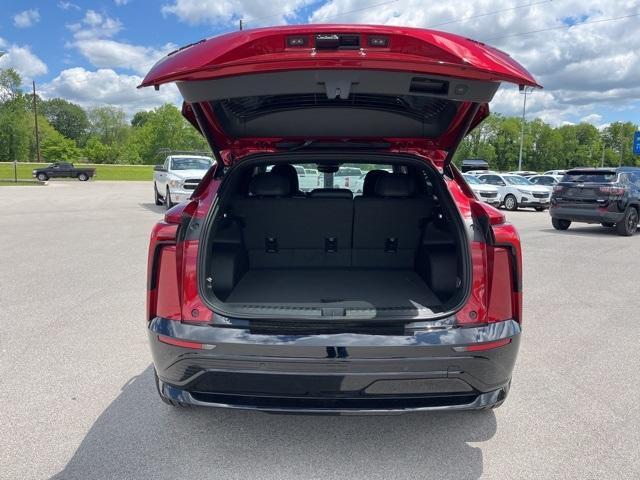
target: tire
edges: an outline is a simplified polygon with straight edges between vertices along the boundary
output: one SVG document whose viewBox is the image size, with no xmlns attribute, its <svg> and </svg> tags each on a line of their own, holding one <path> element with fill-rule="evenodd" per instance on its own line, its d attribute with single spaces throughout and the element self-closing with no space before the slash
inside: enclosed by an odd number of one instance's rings
<svg viewBox="0 0 640 480">
<path fill-rule="evenodd" d="M 552 223 L 553 227 L 557 230 L 567 230 L 571 224 L 571 221 L 562 219 L 552 218 Z"/>
<path fill-rule="evenodd" d="M 44 173 L 38 173 L 37 175 L 37 179 L 42 182 L 46 181 L 50 178 Z"/>
<path fill-rule="evenodd" d="M 606 228 L 613 228 L 615 225 L 615 223 L 607 222 L 603 222 L 601 225 Z"/>
<path fill-rule="evenodd" d="M 190 408 L 191 405 L 180 402 L 175 401 L 168 398 L 163 395 L 160 389 L 160 383 L 159 378 L 155 369 L 154 370 L 154 381 L 156 388 L 157 393 L 160 398 L 164 403 L 173 407 L 180 408 Z"/>
<path fill-rule="evenodd" d="M 171 199 L 169 188 L 167 186 L 166 193 L 164 199 L 164 204 L 167 210 L 173 207 L 174 205 Z"/>
<path fill-rule="evenodd" d="M 503 203 L 504 203 L 505 208 L 510 211 L 514 211 L 518 210 L 518 204 L 517 200 L 515 196 L 511 194 L 508 194 L 505 198 Z"/>
<path fill-rule="evenodd" d="M 159 206 L 163 205 L 163 201 L 158 192 L 156 184 L 154 182 L 154 195 L 155 205 Z"/>
<path fill-rule="evenodd" d="M 637 230 L 639 217 L 638 216 L 638 210 L 634 207 L 629 207 L 626 211 L 622 220 L 616 224 L 616 229 L 618 234 L 622 236 L 630 236 L 634 234 Z"/>
<path fill-rule="evenodd" d="M 545 211 L 547 209 L 544 207 L 534 207 L 536 211 L 541 212 Z"/>
</svg>

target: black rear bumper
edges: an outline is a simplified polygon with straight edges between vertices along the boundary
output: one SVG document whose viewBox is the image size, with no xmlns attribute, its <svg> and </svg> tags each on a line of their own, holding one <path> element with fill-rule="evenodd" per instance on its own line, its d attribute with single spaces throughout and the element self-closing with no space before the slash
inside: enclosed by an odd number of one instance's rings
<svg viewBox="0 0 640 480">
<path fill-rule="evenodd" d="M 461 410 L 486 408 L 501 403 L 506 398 L 519 344 L 520 328 L 518 322 L 510 321 L 472 328 L 450 327 L 418 331 L 402 336 L 354 334 L 292 335 L 251 334 L 248 329 L 189 325 L 156 317 L 151 323 L 148 330 L 154 362 L 160 381 L 160 394 L 176 402 L 196 405 L 281 412 L 358 414 L 393 413 L 428 410 Z M 504 345 L 481 351 L 463 351 L 466 345 L 476 346 L 495 341 L 509 342 Z M 158 336 L 197 343 L 202 348 L 191 348 L 163 343 Z"/>
<path fill-rule="evenodd" d="M 576 222 L 589 223 L 617 223 L 623 220 L 624 215 L 624 211 L 620 211 L 602 208 L 599 206 L 594 206 L 591 208 L 583 206 L 577 206 L 573 205 L 569 206 L 561 204 L 552 204 L 549 211 L 552 218 L 554 218 Z"/>
</svg>

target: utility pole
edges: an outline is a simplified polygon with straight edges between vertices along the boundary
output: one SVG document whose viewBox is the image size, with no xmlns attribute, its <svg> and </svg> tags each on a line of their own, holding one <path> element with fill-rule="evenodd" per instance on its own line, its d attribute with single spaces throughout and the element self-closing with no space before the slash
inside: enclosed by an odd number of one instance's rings
<svg viewBox="0 0 640 480">
<path fill-rule="evenodd" d="M 239 20 L 239 30 L 242 31 L 243 29 L 243 21 L 241 17 Z"/>
<path fill-rule="evenodd" d="M 523 108 L 522 113 L 522 125 L 521 132 L 520 145 L 518 165 L 518 171 L 522 170 L 523 145 L 524 141 L 525 119 L 526 111 L 526 105 L 527 95 L 533 92 L 533 88 L 524 86 L 520 92 L 522 94 L 524 94 Z"/>
<path fill-rule="evenodd" d="M 604 167 L 605 155 L 605 143 L 603 138 L 602 146 L 602 150 L 601 165 L 602 169 Z"/>
<path fill-rule="evenodd" d="M 623 124 L 622 126 L 621 124 L 620 137 L 620 157 L 619 166 L 622 166 L 623 160 L 624 140 L 623 136 L 624 130 Z"/>
<path fill-rule="evenodd" d="M 37 113 L 37 107 L 36 92 L 35 81 L 33 81 L 33 105 L 35 125 L 35 133 L 36 145 L 37 161 L 40 162 L 41 160 L 39 140 L 39 133 Z"/>
</svg>

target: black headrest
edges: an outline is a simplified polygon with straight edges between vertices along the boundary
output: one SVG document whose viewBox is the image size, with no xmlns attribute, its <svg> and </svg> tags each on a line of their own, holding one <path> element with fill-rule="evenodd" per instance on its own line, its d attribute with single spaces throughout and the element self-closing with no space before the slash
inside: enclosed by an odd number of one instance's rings
<svg viewBox="0 0 640 480">
<path fill-rule="evenodd" d="M 290 195 L 290 185 L 288 179 L 283 176 L 272 173 L 262 173 L 253 177 L 249 185 L 249 191 L 252 195 L 257 196 L 279 197 Z"/>
<path fill-rule="evenodd" d="M 288 164 L 277 164 L 272 167 L 271 172 L 272 173 L 285 177 L 288 181 L 290 185 L 290 192 L 293 193 L 298 192 L 299 188 L 299 182 L 298 175 L 296 169 L 292 165 Z"/>
<path fill-rule="evenodd" d="M 349 199 L 353 199 L 353 194 L 351 190 L 338 188 L 334 189 L 330 188 L 318 188 L 320 189 L 315 189 L 310 192 L 309 195 L 310 198 L 334 198 Z"/>
<path fill-rule="evenodd" d="M 375 195 L 385 197 L 403 198 L 410 197 L 415 193 L 416 185 L 414 180 L 411 176 L 404 174 L 390 174 L 386 175 L 381 175 L 378 179 L 375 186 Z"/>
<path fill-rule="evenodd" d="M 366 175 L 364 179 L 362 192 L 362 196 L 367 197 L 374 196 L 376 183 L 379 178 L 384 175 L 388 175 L 390 172 L 383 170 L 370 170 Z"/>
</svg>

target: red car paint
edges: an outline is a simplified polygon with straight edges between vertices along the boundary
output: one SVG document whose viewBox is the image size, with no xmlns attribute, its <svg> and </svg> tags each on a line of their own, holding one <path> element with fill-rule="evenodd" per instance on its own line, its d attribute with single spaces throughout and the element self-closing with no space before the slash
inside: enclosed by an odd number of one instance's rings
<svg viewBox="0 0 640 480">
<path fill-rule="evenodd" d="M 262 29 L 232 33 L 204 41 L 170 55 L 156 64 L 145 78 L 141 86 L 154 86 L 177 81 L 193 81 L 253 73 L 311 69 L 380 69 L 444 75 L 477 80 L 505 81 L 521 85 L 538 86 L 533 77 L 521 66 L 502 52 L 481 43 L 451 34 L 420 29 L 382 26 L 337 25 L 303 26 Z M 521 320 L 521 249 L 517 232 L 499 211 L 477 200 L 460 175 L 453 168 L 453 179 L 447 179 L 447 185 L 462 216 L 478 225 L 485 222 L 490 226 L 494 240 L 490 243 L 472 241 L 472 288 L 467 303 L 456 315 L 458 322 L 466 325 L 488 323 L 509 319 Z M 191 202 L 179 205 L 170 210 L 152 232 L 148 262 L 150 279 L 147 306 L 147 320 L 157 316 L 193 323 L 211 321 L 213 315 L 198 295 L 196 272 L 198 240 L 181 241 L 176 237 L 177 227 L 185 217 L 202 219 L 211 207 L 219 185 L 213 174 L 214 166 L 194 192 Z M 198 129 L 207 128 L 204 133 L 225 164 L 231 164 L 252 153 L 277 151 L 276 143 L 284 138 L 234 138 L 227 136 L 218 123 L 209 104 L 204 101 L 201 105 L 206 121 L 205 126 L 197 123 L 190 105 L 184 104 L 183 115 Z M 389 152 L 410 153 L 442 168 L 449 147 L 453 146 L 472 106 L 471 102 L 462 102 L 447 131 L 437 138 L 384 138 L 390 144 Z M 292 35 L 310 35 L 324 32 L 352 32 L 389 36 L 389 48 L 313 52 L 308 48 L 286 48 L 286 37 Z M 470 123 L 472 129 L 488 115 L 488 105 L 483 103 Z"/>
<path fill-rule="evenodd" d="M 363 69 L 422 73 L 496 82 L 504 81 L 524 86 L 540 87 L 528 71 L 505 53 L 482 43 L 449 33 L 404 27 L 361 25 L 298 25 L 241 31 L 223 35 L 199 42 L 169 55 L 157 63 L 145 77 L 140 87 L 153 86 L 157 88 L 164 83 L 203 80 L 258 73 L 319 69 Z M 224 133 L 208 103 L 201 103 L 210 134 L 225 163 L 229 163 L 250 153 L 273 150 L 275 144 L 284 138 L 231 138 Z M 388 49 L 368 47 L 355 50 L 331 50 L 314 51 L 309 41 L 307 47 L 287 47 L 286 39 L 290 36 L 311 36 L 320 33 L 357 33 L 363 36 L 365 45 L 368 35 L 389 37 Z M 385 138 L 394 148 L 404 152 L 410 150 L 434 157 L 442 156 L 441 151 L 451 147 L 471 105 L 467 102 L 462 105 L 447 131 L 437 139 Z M 487 104 L 481 106 L 472 124 L 472 129 L 489 114 Z M 192 124 L 199 128 L 189 105 L 185 105 L 183 112 Z"/>
</svg>

